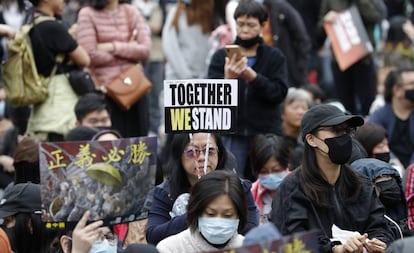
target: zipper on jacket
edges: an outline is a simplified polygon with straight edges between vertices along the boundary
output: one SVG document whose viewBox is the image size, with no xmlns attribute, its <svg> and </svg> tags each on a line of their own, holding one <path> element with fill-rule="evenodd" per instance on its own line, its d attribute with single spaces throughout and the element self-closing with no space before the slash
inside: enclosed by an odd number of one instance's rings
<svg viewBox="0 0 414 253">
<path fill-rule="evenodd" d="M 334 204 L 335 216 L 335 221 L 336 219 L 337 218 L 344 217 L 343 214 L 343 212 L 339 201 L 337 195 L 337 191 L 335 186 L 332 186 L 333 200 Z"/>
</svg>

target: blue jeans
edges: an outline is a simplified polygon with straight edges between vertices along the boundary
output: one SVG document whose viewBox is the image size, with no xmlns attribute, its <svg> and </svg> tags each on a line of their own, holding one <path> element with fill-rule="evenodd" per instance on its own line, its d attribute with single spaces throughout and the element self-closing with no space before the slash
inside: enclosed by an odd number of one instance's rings
<svg viewBox="0 0 414 253">
<path fill-rule="evenodd" d="M 154 132 L 158 135 L 158 129 L 161 123 L 161 111 L 162 109 L 159 102 L 159 97 L 163 89 L 164 69 L 164 62 L 160 61 L 149 61 L 145 63 L 144 69 L 146 77 L 152 82 L 153 86 L 148 94 L 149 102 L 149 131 Z"/>
<path fill-rule="evenodd" d="M 235 168 L 237 173 L 241 178 L 245 178 L 246 172 L 245 174 L 246 169 L 250 169 L 250 165 L 248 164 L 247 164 L 249 152 L 250 144 L 253 137 L 252 136 L 230 135 L 223 135 L 222 138 L 224 144 L 227 149 L 233 153 L 236 158 L 237 163 L 237 167 Z"/>
</svg>

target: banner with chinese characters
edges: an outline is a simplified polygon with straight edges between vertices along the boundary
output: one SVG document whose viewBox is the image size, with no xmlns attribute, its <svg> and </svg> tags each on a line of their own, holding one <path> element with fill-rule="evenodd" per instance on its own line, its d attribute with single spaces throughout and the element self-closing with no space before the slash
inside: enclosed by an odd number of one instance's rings
<svg viewBox="0 0 414 253">
<path fill-rule="evenodd" d="M 347 69 L 355 63 L 373 51 L 373 47 L 370 41 L 357 8 L 355 5 L 351 5 L 351 7 L 339 13 L 334 22 L 328 22 L 324 23 L 324 28 L 330 40 L 335 58 L 341 70 L 343 71 Z"/>
<path fill-rule="evenodd" d="M 280 239 L 272 241 L 265 241 L 258 243 L 250 245 L 232 249 L 228 249 L 210 252 L 211 253 L 319 253 L 318 234 L 320 234 L 316 231 L 312 231 L 308 232 L 304 232 L 295 234 L 289 236 L 285 236 Z"/>
<path fill-rule="evenodd" d="M 164 80 L 164 95 L 165 117 L 165 133 L 192 132 L 234 132 L 235 130 L 238 96 L 238 91 L 237 80 L 233 79 L 190 79 L 186 80 Z"/>
<path fill-rule="evenodd" d="M 157 142 L 156 137 L 137 137 L 106 141 L 47 142 L 40 144 L 40 150 L 41 196 L 43 213 L 42 220 L 46 222 L 46 228 L 63 228 L 78 221 L 86 210 L 91 211 L 90 220 L 103 220 L 106 225 L 125 223 L 146 218 L 152 199 L 151 193 L 155 183 Z"/>
</svg>

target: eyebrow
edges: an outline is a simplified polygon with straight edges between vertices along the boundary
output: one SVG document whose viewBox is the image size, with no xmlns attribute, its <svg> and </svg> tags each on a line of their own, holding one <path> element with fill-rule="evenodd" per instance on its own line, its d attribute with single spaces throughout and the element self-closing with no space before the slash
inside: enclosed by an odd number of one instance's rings
<svg viewBox="0 0 414 253">
<path fill-rule="evenodd" d="M 236 211 L 236 208 L 232 207 L 222 210 L 226 212 L 229 211 Z M 217 211 L 217 209 L 210 207 L 206 207 L 205 211 L 211 210 L 212 211 Z"/>
<path fill-rule="evenodd" d="M 192 147 L 193 147 L 197 149 L 199 149 L 206 148 L 207 144 L 204 145 L 200 147 L 201 146 L 197 146 L 195 145 L 191 144 L 187 146 Z M 215 144 L 210 143 L 209 147 L 211 148 L 212 147 L 217 147 L 217 145 Z"/>
</svg>

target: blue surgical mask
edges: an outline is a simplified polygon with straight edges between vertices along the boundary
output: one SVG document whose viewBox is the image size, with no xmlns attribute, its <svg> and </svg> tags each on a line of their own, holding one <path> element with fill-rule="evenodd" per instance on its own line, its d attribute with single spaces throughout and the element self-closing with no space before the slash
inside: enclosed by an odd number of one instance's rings
<svg viewBox="0 0 414 253">
<path fill-rule="evenodd" d="M 111 245 L 107 239 L 105 239 L 101 241 L 96 241 L 92 246 L 89 252 L 90 253 L 116 253 L 117 251 L 117 245 Z"/>
<path fill-rule="evenodd" d="M 237 232 L 238 227 L 239 223 L 239 219 L 218 218 L 214 217 L 199 217 L 198 222 L 199 230 L 206 240 L 212 244 L 223 244 L 230 240 Z"/>
<path fill-rule="evenodd" d="M 269 174 L 259 177 L 260 184 L 261 183 L 266 189 L 271 190 L 276 190 L 279 186 L 280 184 L 283 180 L 288 174 L 288 172 L 286 171 L 280 171 L 282 172 L 272 173 Z"/>
</svg>

